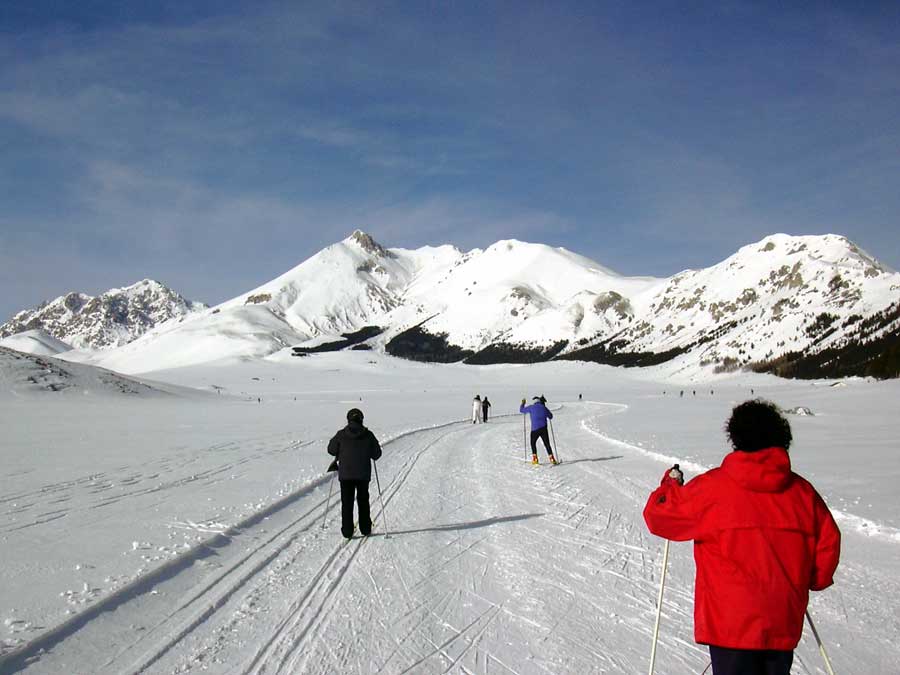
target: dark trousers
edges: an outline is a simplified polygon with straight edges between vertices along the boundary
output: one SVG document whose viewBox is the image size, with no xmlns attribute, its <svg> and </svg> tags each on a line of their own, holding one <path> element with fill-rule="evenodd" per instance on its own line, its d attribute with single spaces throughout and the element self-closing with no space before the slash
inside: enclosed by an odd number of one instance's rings
<svg viewBox="0 0 900 675">
<path fill-rule="evenodd" d="M 347 538 L 352 537 L 354 526 L 353 509 L 355 496 L 358 508 L 359 524 L 361 534 L 369 536 L 372 526 L 370 514 L 369 495 L 369 481 L 355 480 L 340 480 L 342 507 L 342 518 L 341 531 L 343 536 Z"/>
<path fill-rule="evenodd" d="M 789 675 L 794 655 L 792 651 L 760 650 L 743 650 L 726 648 L 710 645 L 709 649 L 711 658 L 713 675 Z"/>
<path fill-rule="evenodd" d="M 482 411 L 483 418 L 483 422 L 486 423 L 488 420 L 488 408 L 483 408 Z"/>
<path fill-rule="evenodd" d="M 542 440 L 548 455 L 552 455 L 552 450 L 550 443 L 548 431 L 547 427 L 543 427 L 538 429 L 533 429 L 531 432 L 530 438 L 532 454 L 537 454 L 537 444 L 536 444 L 538 437 Z"/>
</svg>

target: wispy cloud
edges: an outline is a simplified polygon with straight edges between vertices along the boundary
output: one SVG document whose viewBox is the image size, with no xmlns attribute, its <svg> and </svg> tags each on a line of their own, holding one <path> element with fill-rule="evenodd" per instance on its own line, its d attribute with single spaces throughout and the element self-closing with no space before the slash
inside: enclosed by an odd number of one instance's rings
<svg viewBox="0 0 900 675">
<path fill-rule="evenodd" d="M 0 34 L 0 198 L 4 252 L 12 258 L 71 257 L 71 265 L 16 267 L 17 274 L 54 274 L 74 288 L 98 279 L 96 269 L 156 269 L 202 299 L 216 300 L 268 279 L 358 227 L 368 228 L 389 247 L 450 242 L 466 249 L 510 237 L 567 246 L 622 272 L 658 274 L 716 262 L 749 240 L 775 230 L 800 233 L 837 229 L 871 250 L 898 251 L 900 201 L 893 180 L 900 155 L 900 133 L 894 111 L 900 106 L 900 47 L 877 9 L 787 7 L 778 13 L 751 3 L 670 9 L 630 3 L 582 9 L 528 1 L 512 6 L 380 5 L 353 1 L 314 6 L 265 1 L 251 4 L 223 3 L 165 15 L 83 11 L 76 6 Z"/>
</svg>

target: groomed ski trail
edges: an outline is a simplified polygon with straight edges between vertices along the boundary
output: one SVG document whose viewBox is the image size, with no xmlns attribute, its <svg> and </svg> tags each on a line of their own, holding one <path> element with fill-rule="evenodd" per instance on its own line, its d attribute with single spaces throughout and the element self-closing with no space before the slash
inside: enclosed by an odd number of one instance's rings
<svg viewBox="0 0 900 675">
<path fill-rule="evenodd" d="M 38 673 L 85 672 L 84 654 L 100 655 L 88 669 L 91 673 L 166 672 L 157 662 L 195 634 L 204 632 L 209 621 L 221 611 L 228 615 L 237 601 L 239 610 L 246 602 L 246 586 L 251 589 L 293 561 L 308 566 L 324 559 L 322 571 L 341 564 L 332 540 L 319 529 L 331 474 L 327 474 L 248 517 L 227 531 L 215 535 L 196 547 L 141 577 L 32 641 L 0 658 L 0 673 L 24 671 Z M 418 438 L 447 434 L 447 424 L 439 427 L 403 434 L 392 441 L 401 445 L 411 436 Z M 333 500 L 330 515 L 338 513 Z M 414 465 L 416 457 L 406 457 Z"/>
<path fill-rule="evenodd" d="M 474 674 L 637 673 L 647 669 L 663 542 L 647 533 L 640 513 L 666 458 L 599 433 L 604 416 L 627 412 L 626 405 L 583 403 L 555 407 L 555 434 L 563 464 L 551 468 L 539 442 L 540 467 L 529 464 L 519 416 L 496 417 L 482 425 L 460 422 L 406 433 L 385 443 L 385 453 L 378 466 L 387 514 L 383 514 L 374 479 L 370 487 L 374 535 L 345 542 L 339 533 L 339 500 L 332 499 L 325 532 L 320 527 L 331 474 L 325 475 L 109 598 L 47 642 L 31 646 L 0 662 L 0 672 L 183 673 L 470 673 Z M 855 561 L 848 551 L 836 590 L 813 596 L 812 610 L 823 635 L 835 621 L 857 627 L 867 638 L 854 645 L 829 645 L 836 666 L 864 663 L 871 673 L 886 672 L 896 651 L 890 644 L 899 620 L 876 597 L 897 597 L 899 582 Z M 707 651 L 692 642 L 693 563 L 689 544 L 674 544 L 671 552 L 657 662 L 657 673 L 701 673 L 708 663 Z M 813 638 L 805 633 L 795 660 L 795 670 L 805 674 L 824 673 Z M 94 662 L 84 663 L 85 654 L 98 654 Z M 384 520 L 392 527 L 385 538 Z"/>
<path fill-rule="evenodd" d="M 648 488 L 610 471 L 622 455 L 597 443 L 578 423 L 582 416 L 602 414 L 608 410 L 576 405 L 559 411 L 556 431 L 565 463 L 551 468 L 541 448 L 541 466 L 525 464 L 519 416 L 496 418 L 484 425 L 461 424 L 442 432 L 420 432 L 387 445 L 379 468 L 391 537 L 385 540 L 375 482 L 371 491 L 375 528 L 372 537 L 343 543 L 337 531 L 338 513 L 331 514 L 327 536 L 333 553 L 316 569 L 299 559 L 285 561 L 278 574 L 260 579 L 230 616 L 222 612 L 199 634 L 161 661 L 162 672 L 185 672 L 201 666 L 236 673 L 632 673 L 644 669 L 651 632 L 661 545 L 647 534 L 639 515 Z M 667 660 L 673 672 L 702 671 L 706 653 L 685 639 L 672 639 Z M 689 626 L 691 603 L 688 583 L 665 607 L 671 622 Z M 251 645 L 251 636 L 264 636 Z"/>
</svg>

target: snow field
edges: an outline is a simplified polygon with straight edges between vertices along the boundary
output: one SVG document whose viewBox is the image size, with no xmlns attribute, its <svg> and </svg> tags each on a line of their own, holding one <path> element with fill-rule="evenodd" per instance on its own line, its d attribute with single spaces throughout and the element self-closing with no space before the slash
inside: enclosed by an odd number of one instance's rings
<svg viewBox="0 0 900 675">
<path fill-rule="evenodd" d="M 332 357 L 153 374 L 176 384 L 224 388 L 220 398 L 4 399 L 0 517 L 3 563 L 0 567 L 0 673 L 24 668 L 25 672 L 458 673 L 633 673 L 647 670 L 663 543 L 645 531 L 640 509 L 673 456 L 689 473 L 718 464 L 725 451 L 721 427 L 732 404 L 749 397 L 750 387 L 784 405 L 809 405 L 817 417 L 793 418 L 795 470 L 811 478 L 832 506 L 883 529 L 864 533 L 844 526 L 844 554 L 834 587 L 812 597 L 811 610 L 838 672 L 894 673 L 900 664 L 896 604 L 900 583 L 894 526 L 898 523 L 893 477 L 899 461 L 888 449 L 897 427 L 889 410 L 898 385 L 851 382 L 843 388 L 774 382 L 769 378 L 716 382 L 715 391 L 676 399 L 674 388 L 584 364 L 480 368 L 431 367 L 361 356 L 342 361 Z M 325 443 L 350 407 L 359 406 L 386 449 L 378 468 L 386 510 L 383 514 L 374 478 L 370 487 L 375 533 L 346 543 L 338 533 L 339 499 L 333 493 L 324 531 L 320 528 L 329 486 Z M 693 563 L 688 544 L 672 544 L 656 672 L 701 673 L 709 658 L 692 640 Z M 541 467 L 528 464 L 517 400 L 544 392 L 555 410 L 554 430 L 562 465 L 550 467 L 540 446 Z M 812 635 L 804 635 L 795 660 L 795 673 L 824 673 Z M 486 426 L 465 422 L 473 393 L 489 394 L 497 414 Z"/>
</svg>

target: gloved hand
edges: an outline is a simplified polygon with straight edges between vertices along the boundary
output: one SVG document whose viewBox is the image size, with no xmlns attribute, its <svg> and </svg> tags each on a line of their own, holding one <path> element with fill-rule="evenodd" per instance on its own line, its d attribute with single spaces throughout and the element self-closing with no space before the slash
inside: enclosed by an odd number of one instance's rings
<svg viewBox="0 0 900 675">
<path fill-rule="evenodd" d="M 679 469 L 679 464 L 675 464 L 672 468 L 667 470 L 662 479 L 660 485 L 667 485 L 676 484 L 680 486 L 684 484 L 684 477 L 683 472 Z"/>
<path fill-rule="evenodd" d="M 524 398 L 522 399 L 521 400 L 521 405 L 523 405 L 523 407 L 526 403 L 526 399 Z"/>
</svg>

